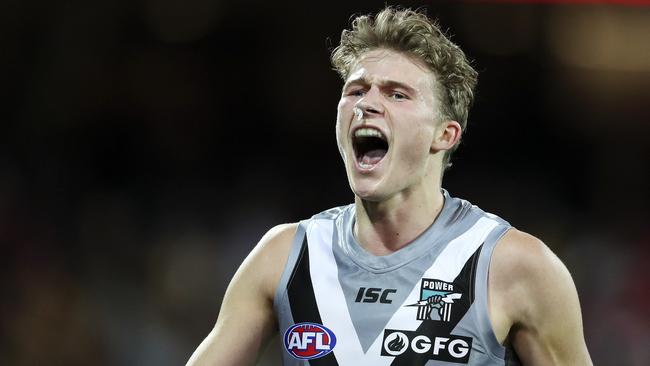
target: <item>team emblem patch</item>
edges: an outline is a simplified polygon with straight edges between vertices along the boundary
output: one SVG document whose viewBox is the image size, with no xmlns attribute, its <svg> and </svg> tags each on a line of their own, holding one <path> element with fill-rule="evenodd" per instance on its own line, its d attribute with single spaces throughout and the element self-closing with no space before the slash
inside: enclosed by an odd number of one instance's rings
<svg viewBox="0 0 650 366">
<path fill-rule="evenodd" d="M 451 320 L 452 307 L 455 300 L 462 298 L 462 293 L 456 291 L 454 283 L 433 279 L 422 278 L 421 285 L 420 299 L 417 303 L 406 305 L 412 307 L 417 307 L 417 320 L 432 320 L 446 322 Z"/>
<path fill-rule="evenodd" d="M 303 322 L 294 325 L 288 328 L 283 337 L 285 348 L 289 354 L 296 358 L 306 360 L 314 359 L 322 357 L 333 351 L 336 344 L 336 336 L 330 329 L 320 324 L 315 323 Z"/>
</svg>

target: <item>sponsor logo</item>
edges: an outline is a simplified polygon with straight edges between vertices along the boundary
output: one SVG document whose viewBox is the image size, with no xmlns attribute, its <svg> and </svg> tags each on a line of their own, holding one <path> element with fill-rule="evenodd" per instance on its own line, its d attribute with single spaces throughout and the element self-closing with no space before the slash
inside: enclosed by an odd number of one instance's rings
<svg viewBox="0 0 650 366">
<path fill-rule="evenodd" d="M 384 304 L 391 304 L 393 300 L 389 298 L 389 295 L 398 291 L 394 289 L 368 288 L 360 287 L 356 297 L 355 302 L 374 303 L 378 302 Z"/>
<path fill-rule="evenodd" d="M 421 285 L 420 299 L 417 303 L 406 305 L 412 307 L 417 307 L 417 320 L 432 320 L 446 322 L 451 321 L 452 308 L 454 301 L 461 298 L 463 294 L 455 290 L 455 284 L 439 280 L 422 278 Z"/>
<path fill-rule="evenodd" d="M 432 336 L 419 333 L 415 331 L 407 331 L 386 329 L 384 332 L 381 354 L 383 356 L 399 356 L 405 353 L 423 355 L 432 360 L 436 360 L 459 363 L 467 363 L 469 359 L 472 343 L 472 338 L 468 337 L 454 335 L 440 336 Z"/>
<path fill-rule="evenodd" d="M 305 322 L 296 324 L 287 329 L 283 337 L 285 348 L 289 354 L 296 358 L 306 360 L 318 358 L 322 357 L 333 351 L 336 344 L 336 336 L 331 330 L 321 324 Z"/>
</svg>

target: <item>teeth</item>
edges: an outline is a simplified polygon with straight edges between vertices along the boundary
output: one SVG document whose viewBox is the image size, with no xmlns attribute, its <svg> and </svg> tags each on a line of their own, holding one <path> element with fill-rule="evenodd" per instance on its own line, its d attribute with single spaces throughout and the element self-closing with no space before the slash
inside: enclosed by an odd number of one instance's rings
<svg viewBox="0 0 650 366">
<path fill-rule="evenodd" d="M 355 131 L 354 134 L 355 137 L 377 137 L 383 139 L 385 139 L 379 131 L 373 128 L 360 128 Z"/>
<path fill-rule="evenodd" d="M 363 162 L 359 162 L 359 165 L 360 167 L 365 169 L 366 168 L 370 168 L 374 165 L 372 164 L 367 164 Z"/>
</svg>

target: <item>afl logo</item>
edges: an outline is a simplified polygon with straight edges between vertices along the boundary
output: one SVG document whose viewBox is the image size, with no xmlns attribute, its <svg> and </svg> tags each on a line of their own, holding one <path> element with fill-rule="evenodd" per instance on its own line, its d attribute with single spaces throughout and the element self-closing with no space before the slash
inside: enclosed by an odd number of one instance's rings
<svg viewBox="0 0 650 366">
<path fill-rule="evenodd" d="M 298 359 L 308 360 L 322 357 L 333 351 L 336 344 L 336 336 L 331 330 L 320 324 L 304 322 L 296 324 L 286 330 L 284 337 L 284 344 L 286 349 L 289 354 Z"/>
</svg>

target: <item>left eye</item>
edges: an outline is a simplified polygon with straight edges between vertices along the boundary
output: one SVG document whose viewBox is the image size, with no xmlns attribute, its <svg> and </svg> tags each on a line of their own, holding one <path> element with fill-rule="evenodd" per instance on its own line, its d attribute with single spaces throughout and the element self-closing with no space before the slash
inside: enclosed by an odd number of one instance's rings
<svg viewBox="0 0 650 366">
<path fill-rule="evenodd" d="M 391 95 L 392 98 L 398 100 L 408 99 L 406 95 L 402 93 L 398 92 L 393 92 Z"/>
</svg>

